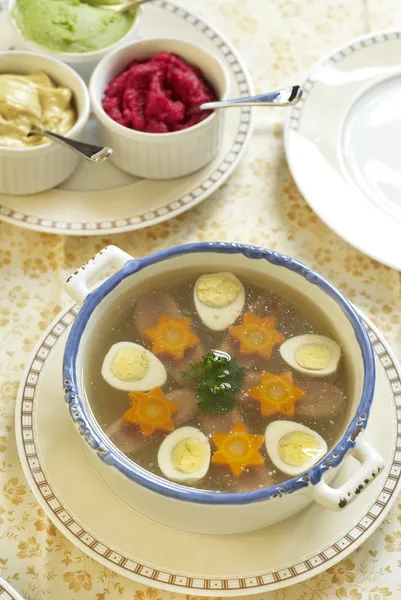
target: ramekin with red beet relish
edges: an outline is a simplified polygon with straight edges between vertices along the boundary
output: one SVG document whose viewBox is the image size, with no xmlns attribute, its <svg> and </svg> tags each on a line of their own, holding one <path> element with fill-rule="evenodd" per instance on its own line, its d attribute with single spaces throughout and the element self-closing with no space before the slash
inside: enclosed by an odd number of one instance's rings
<svg viewBox="0 0 401 600">
<path fill-rule="evenodd" d="M 119 74 L 111 81 L 105 90 L 102 105 L 106 113 L 115 121 L 128 128 L 149 133 L 165 133 L 183 130 L 195 125 L 208 117 L 211 111 L 200 110 L 199 106 L 203 103 L 217 100 L 217 94 L 198 67 L 193 66 L 177 55 L 163 51 L 145 60 L 134 60 Z"/>
<path fill-rule="evenodd" d="M 89 87 L 93 110 L 100 124 L 102 142 L 113 147 L 114 152 L 111 158 L 116 166 L 136 176 L 154 179 L 169 179 L 187 175 L 200 169 L 213 160 L 219 149 L 224 111 L 200 111 L 198 107 L 203 102 L 227 98 L 229 90 L 229 77 L 226 69 L 219 59 L 208 50 L 186 41 L 170 39 L 152 39 L 135 42 L 115 50 L 101 61 L 93 73 Z"/>
</svg>

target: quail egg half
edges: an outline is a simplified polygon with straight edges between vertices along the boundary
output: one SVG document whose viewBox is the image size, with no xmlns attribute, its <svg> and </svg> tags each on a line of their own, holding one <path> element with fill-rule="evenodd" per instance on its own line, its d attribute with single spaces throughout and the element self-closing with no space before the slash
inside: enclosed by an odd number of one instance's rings
<svg viewBox="0 0 401 600">
<path fill-rule="evenodd" d="M 216 331 L 221 331 L 229 327 L 237 320 L 243 309 L 245 302 L 245 293 L 244 286 L 234 274 L 227 272 L 218 272 L 220 273 L 205 274 L 199 277 L 196 282 L 194 288 L 194 299 L 195 307 L 203 323 L 210 329 Z"/>
<path fill-rule="evenodd" d="M 197 482 L 204 478 L 208 471 L 211 458 L 211 451 L 208 438 L 198 429 L 190 426 L 185 426 L 174 431 L 167 436 L 159 447 L 158 456 L 158 464 L 160 469 L 166 478 L 179 483 L 190 484 Z"/>
<path fill-rule="evenodd" d="M 308 334 L 290 338 L 280 346 L 280 354 L 284 361 L 290 366 L 299 372 L 305 374 L 318 377 L 328 376 L 337 370 L 341 355 L 341 349 L 338 343 L 327 337 L 319 335 Z"/>
<path fill-rule="evenodd" d="M 148 391 L 156 387 L 161 387 L 167 381 L 167 373 L 165 367 L 157 357 L 151 352 L 138 344 L 124 341 L 115 344 L 110 348 L 103 361 L 101 372 L 103 377 L 109 385 L 117 389 L 125 391 L 138 391 L 143 392 Z"/>
<path fill-rule="evenodd" d="M 265 434 L 265 443 L 267 452 L 271 460 L 276 467 L 284 473 L 291 476 L 296 476 L 308 470 L 322 458 L 327 452 L 327 445 L 324 439 L 317 433 L 304 425 L 290 421 L 274 421 L 267 426 Z"/>
</svg>

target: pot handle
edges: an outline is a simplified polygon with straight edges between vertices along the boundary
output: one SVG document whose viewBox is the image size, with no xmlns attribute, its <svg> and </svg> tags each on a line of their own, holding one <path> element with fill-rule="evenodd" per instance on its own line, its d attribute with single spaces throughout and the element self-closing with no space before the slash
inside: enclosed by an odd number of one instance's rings
<svg viewBox="0 0 401 600">
<path fill-rule="evenodd" d="M 104 248 L 85 264 L 72 274 L 67 280 L 65 284 L 65 289 L 74 301 L 81 305 L 91 291 L 89 287 L 90 281 L 104 269 L 109 267 L 113 267 L 120 269 L 129 261 L 133 259 L 133 257 L 114 245 L 111 245 Z"/>
<path fill-rule="evenodd" d="M 355 445 L 350 451 L 350 455 L 354 456 L 361 463 L 357 472 L 352 475 L 342 486 L 336 489 L 331 487 L 322 479 L 310 488 L 310 493 L 315 501 L 333 510 L 340 510 L 352 502 L 363 490 L 380 472 L 384 466 L 384 462 L 382 458 L 372 446 L 367 441 L 363 432 L 358 435 Z"/>
</svg>

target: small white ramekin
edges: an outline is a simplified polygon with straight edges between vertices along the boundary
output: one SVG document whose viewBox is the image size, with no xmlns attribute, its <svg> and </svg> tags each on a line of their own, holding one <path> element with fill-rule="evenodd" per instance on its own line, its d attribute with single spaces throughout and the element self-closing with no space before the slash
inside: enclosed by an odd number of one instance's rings
<svg viewBox="0 0 401 600">
<path fill-rule="evenodd" d="M 77 71 L 86 82 L 88 82 L 94 69 L 101 59 L 111 51 L 126 43 L 130 42 L 138 37 L 138 30 L 141 14 L 141 8 L 138 8 L 136 17 L 131 27 L 125 35 L 113 44 L 99 50 L 90 52 L 80 53 L 55 52 L 34 42 L 25 39 L 14 18 L 12 12 L 17 0 L 9 0 L 7 13 L 9 21 L 15 35 L 15 39 L 18 49 L 27 50 L 43 54 L 57 59 L 64 62 Z"/>
<path fill-rule="evenodd" d="M 23 148 L 10 148 L 0 146 L 0 193 L 14 195 L 31 194 L 39 192 L 55 187 L 68 178 L 74 171 L 78 165 L 80 159 L 78 154 L 54 142 L 48 142 L 42 145 Z M 90 110 L 90 102 L 87 88 L 81 77 L 70 67 L 55 59 L 29 52 L 6 51 L 0 53 L 0 73 L 20 73 L 25 74 L 43 70 L 56 83 L 70 89 L 73 94 L 74 102 L 78 117 L 76 123 L 65 136 L 74 138 L 80 135 L 89 118 Z"/>
<path fill-rule="evenodd" d="M 170 179 L 185 176 L 202 168 L 216 156 L 220 144 L 223 115 L 223 111 L 215 111 L 204 120 L 190 128 L 181 131 L 158 134 L 141 132 L 124 127 L 110 118 L 102 108 L 102 101 L 105 89 L 110 81 L 127 67 L 132 60 L 150 58 L 162 51 L 177 54 L 188 62 L 200 68 L 206 79 L 215 89 L 219 99 L 227 98 L 229 91 L 229 76 L 226 69 L 220 60 L 209 51 L 188 41 L 167 38 L 138 41 L 117 49 L 102 60 L 96 68 L 90 81 L 89 90 L 93 110 L 99 122 L 102 142 L 114 148 L 111 159 L 117 167 L 135 176 L 153 179 Z"/>
</svg>

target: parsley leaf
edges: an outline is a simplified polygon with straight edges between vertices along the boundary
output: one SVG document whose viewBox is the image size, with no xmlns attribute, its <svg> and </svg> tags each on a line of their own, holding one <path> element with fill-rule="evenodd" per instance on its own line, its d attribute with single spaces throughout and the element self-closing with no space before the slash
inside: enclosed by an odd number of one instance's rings
<svg viewBox="0 0 401 600">
<path fill-rule="evenodd" d="M 196 362 L 190 362 L 188 371 L 182 373 L 183 378 L 193 379 L 197 381 L 197 396 L 199 409 L 204 413 L 219 414 L 223 414 L 229 412 L 235 406 L 235 393 L 239 391 L 242 385 L 245 369 L 239 366 L 235 358 L 224 352 L 215 350 L 204 355 L 200 361 Z"/>
</svg>

